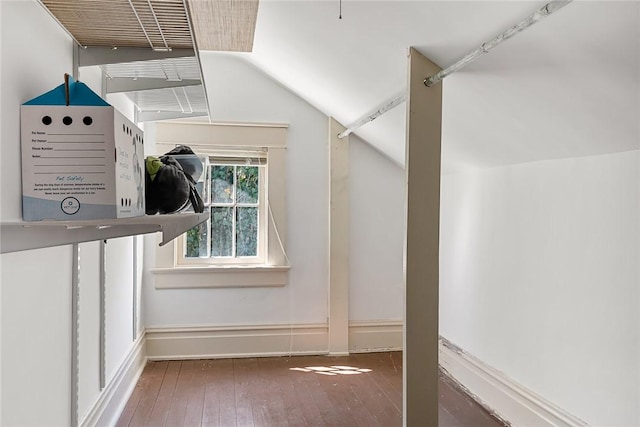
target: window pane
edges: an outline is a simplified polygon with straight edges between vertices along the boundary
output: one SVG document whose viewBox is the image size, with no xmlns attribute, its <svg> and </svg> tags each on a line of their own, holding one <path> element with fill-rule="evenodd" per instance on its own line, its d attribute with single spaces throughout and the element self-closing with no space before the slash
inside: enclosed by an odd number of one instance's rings
<svg viewBox="0 0 640 427">
<path fill-rule="evenodd" d="M 252 166 L 237 166 L 237 203 L 258 203 L 258 167 Z"/>
<path fill-rule="evenodd" d="M 211 256 L 233 256 L 233 207 L 213 207 L 211 210 Z"/>
<path fill-rule="evenodd" d="M 186 244 L 185 257 L 189 258 L 208 257 L 207 250 L 208 228 L 207 222 L 204 222 L 186 232 Z"/>
<path fill-rule="evenodd" d="M 234 166 L 226 166 L 214 165 L 211 169 L 211 186 L 213 203 L 233 203 L 233 182 Z"/>
<path fill-rule="evenodd" d="M 251 207 L 237 207 L 237 223 L 236 227 L 237 237 L 237 256 L 257 256 L 258 224 L 258 209 Z"/>
</svg>

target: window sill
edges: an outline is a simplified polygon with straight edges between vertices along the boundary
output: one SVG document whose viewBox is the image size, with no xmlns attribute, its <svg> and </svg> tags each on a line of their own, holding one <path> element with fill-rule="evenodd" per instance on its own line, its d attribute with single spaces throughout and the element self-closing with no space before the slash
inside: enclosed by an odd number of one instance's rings
<svg viewBox="0 0 640 427">
<path fill-rule="evenodd" d="M 259 287 L 281 287 L 286 286 L 288 279 L 289 266 L 245 265 L 230 265 L 226 266 L 182 266 L 170 268 L 156 268 L 151 270 L 155 277 L 155 289 L 191 289 L 214 288 Z"/>
</svg>

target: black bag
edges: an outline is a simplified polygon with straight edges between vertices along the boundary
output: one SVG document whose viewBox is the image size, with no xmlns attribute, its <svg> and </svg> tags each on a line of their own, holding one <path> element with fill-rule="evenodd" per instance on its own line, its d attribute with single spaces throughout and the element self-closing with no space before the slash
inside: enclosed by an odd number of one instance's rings
<svg viewBox="0 0 640 427">
<path fill-rule="evenodd" d="M 176 213 L 186 208 L 190 203 L 196 213 L 204 212 L 204 203 L 196 188 L 196 180 L 202 172 L 202 164 L 189 146 L 179 146 L 158 158 L 148 157 L 146 161 L 145 176 L 145 192 L 146 214 L 151 215 L 158 213 L 163 214 Z"/>
</svg>

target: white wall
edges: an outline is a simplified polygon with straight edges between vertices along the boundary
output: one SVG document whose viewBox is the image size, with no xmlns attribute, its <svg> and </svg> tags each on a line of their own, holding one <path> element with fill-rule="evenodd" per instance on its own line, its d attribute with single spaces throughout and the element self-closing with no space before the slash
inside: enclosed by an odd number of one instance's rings
<svg viewBox="0 0 640 427">
<path fill-rule="evenodd" d="M 617 154 L 546 161 L 445 176 L 442 183 L 440 319 L 441 335 L 518 382 L 594 426 L 640 426 L 640 278 L 640 152 L 632 151 Z"/>
<path fill-rule="evenodd" d="M 100 311 L 100 290 L 99 281 L 101 265 L 100 260 L 100 242 L 87 242 L 79 245 L 80 269 L 79 285 L 80 289 L 79 336 L 79 395 L 78 406 L 82 415 L 91 408 L 100 395 L 100 335 L 99 331 Z"/>
<path fill-rule="evenodd" d="M 71 246 L 0 255 L 2 264 L 2 316 L 1 321 L 2 357 L 2 418 L 0 424 L 8 426 L 35 425 L 63 426 L 70 424 L 70 406 L 71 338 L 70 334 L 71 314 Z"/>
<path fill-rule="evenodd" d="M 265 288 L 156 290 L 153 285 L 153 275 L 145 274 L 145 308 L 146 327 L 188 326 L 203 326 L 318 323 L 325 324 L 327 315 L 328 269 L 327 247 L 328 225 L 328 153 L 328 118 L 250 64 L 240 55 L 204 53 L 202 58 L 213 122 L 289 123 L 287 154 L 287 251 L 292 267 L 289 276 L 289 284 L 284 288 Z M 351 143 L 350 170 L 351 247 L 350 252 L 350 319 L 359 321 L 374 320 L 402 320 L 402 268 L 403 170 L 354 136 Z M 147 267 L 154 265 L 154 238 L 145 254 Z"/>
<path fill-rule="evenodd" d="M 402 320 L 404 303 L 403 253 L 405 216 L 404 197 L 404 170 L 357 137 L 353 133 L 350 137 L 350 184 L 349 191 L 350 197 L 349 304 L 349 316 L 352 321 Z"/>
<path fill-rule="evenodd" d="M 133 237 L 124 237 L 108 240 L 105 248 L 107 269 L 105 287 L 106 311 L 105 316 L 108 323 L 106 330 L 106 380 L 110 381 L 133 346 L 133 279 L 134 275 L 133 268 Z"/>
<path fill-rule="evenodd" d="M 2 369 L 1 388 L 2 425 L 68 425 L 70 421 L 70 398 L 71 246 L 47 249 L 0 255 L 2 304 L 1 313 Z M 1 30 L 2 81 L 0 90 L 2 107 L 0 153 L 1 199 L 0 218 L 4 221 L 21 219 L 20 104 L 60 84 L 63 80 L 63 74 L 71 70 L 71 41 L 58 27 L 36 2 L 1 1 Z M 33 411 L 33 402 L 42 402 L 39 410 Z"/>
<path fill-rule="evenodd" d="M 211 103 L 211 120 L 220 122 L 289 123 L 287 154 L 287 251 L 292 267 L 289 274 L 289 285 L 283 288 L 204 289 L 156 290 L 153 285 L 153 275 L 145 275 L 145 318 L 147 327 L 205 325 L 243 325 L 305 323 L 326 323 L 328 278 L 327 265 L 327 182 L 328 178 L 327 153 L 327 117 L 262 73 L 240 56 L 205 52 L 202 56 L 206 87 Z M 153 255 L 145 254 L 147 264 L 153 261 Z M 153 251 L 154 245 L 146 245 L 145 250 Z"/>
<path fill-rule="evenodd" d="M 13 426 L 28 425 L 65 426 L 71 422 L 71 309 L 72 246 L 62 246 L 0 255 L 1 293 L 1 415 L 0 424 Z M 21 219 L 20 104 L 61 84 L 65 73 L 72 73 L 72 41 L 36 0 L 5 1 L 0 3 L 1 26 L 1 57 L 2 71 L 0 92 L 2 99 L 0 158 L 1 197 L 0 218 L 4 221 Z M 91 410 L 101 395 L 98 385 L 98 316 L 99 256 L 98 243 L 80 244 L 80 306 L 79 415 L 80 419 Z M 109 243 L 115 252 L 110 255 L 107 271 L 108 282 L 107 365 L 111 376 L 133 346 L 131 317 L 133 311 L 131 306 L 133 277 L 131 253 L 131 237 L 119 248 Z"/>
</svg>

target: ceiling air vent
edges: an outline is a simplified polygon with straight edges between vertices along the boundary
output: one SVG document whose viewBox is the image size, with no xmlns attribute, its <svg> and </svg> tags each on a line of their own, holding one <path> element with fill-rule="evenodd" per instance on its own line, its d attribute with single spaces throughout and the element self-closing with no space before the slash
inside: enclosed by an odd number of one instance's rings
<svg viewBox="0 0 640 427">
<path fill-rule="evenodd" d="M 198 53 L 199 50 L 234 51 L 252 51 L 258 5 L 258 0 L 53 0 L 40 0 L 41 3 L 81 47 L 78 51 L 78 66 L 100 65 L 106 78 L 105 93 L 124 92 L 137 106 L 138 121 L 143 121 L 208 115 L 208 105 Z"/>
</svg>

